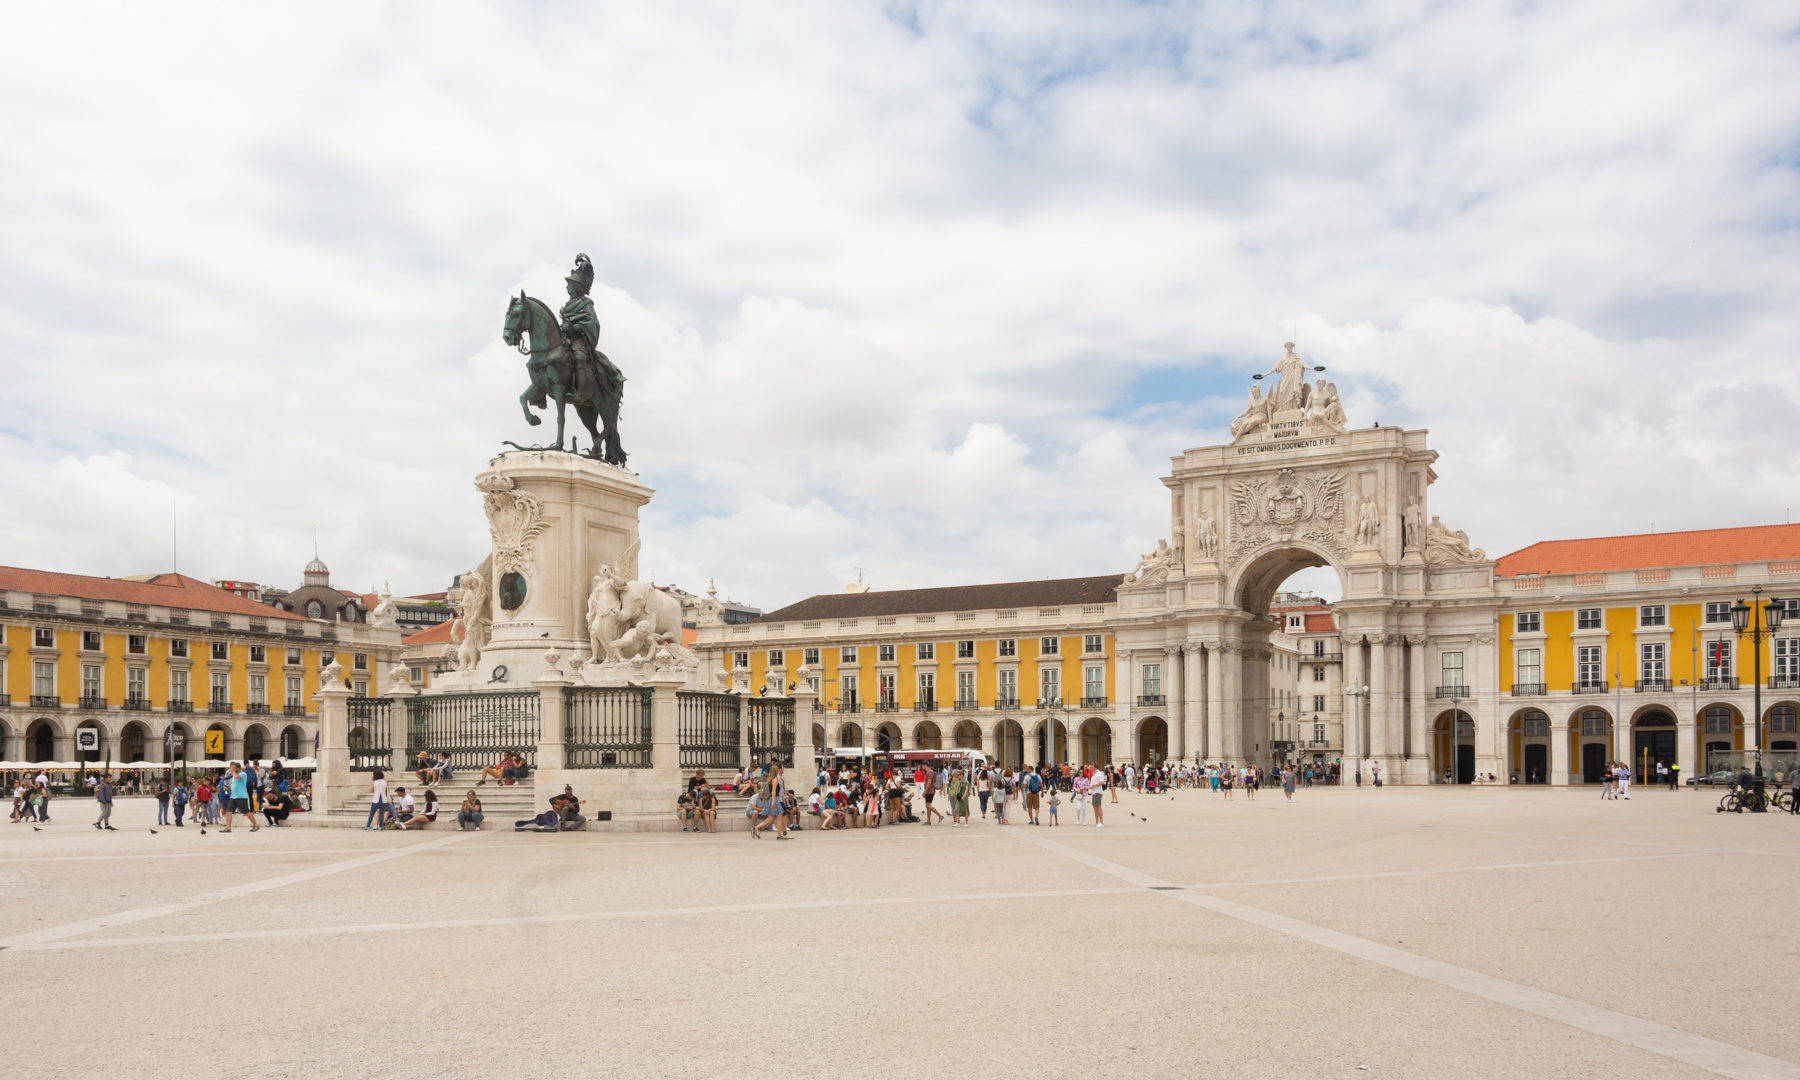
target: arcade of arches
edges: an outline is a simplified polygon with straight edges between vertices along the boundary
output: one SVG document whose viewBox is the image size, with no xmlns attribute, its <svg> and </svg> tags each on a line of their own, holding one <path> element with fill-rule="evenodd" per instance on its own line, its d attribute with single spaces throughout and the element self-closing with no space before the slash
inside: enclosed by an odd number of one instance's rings
<svg viewBox="0 0 1800 1080">
<path fill-rule="evenodd" d="M 15 729 L 0 719 L 0 747 L 6 748 L 5 759 L 32 762 L 73 762 L 96 765 L 147 762 L 162 764 L 174 760 L 195 760 L 205 757 L 230 760 L 298 759 L 312 755 L 315 737 L 312 724 L 249 721 L 205 723 L 199 719 L 169 723 L 132 718 L 79 719 L 42 715 L 27 718 Z M 210 730 L 224 732 L 224 750 L 211 755 L 204 753 L 203 732 Z M 94 749 L 82 750 L 78 731 L 92 730 Z M 169 733 L 181 736 L 182 751 L 170 754 Z"/>
</svg>

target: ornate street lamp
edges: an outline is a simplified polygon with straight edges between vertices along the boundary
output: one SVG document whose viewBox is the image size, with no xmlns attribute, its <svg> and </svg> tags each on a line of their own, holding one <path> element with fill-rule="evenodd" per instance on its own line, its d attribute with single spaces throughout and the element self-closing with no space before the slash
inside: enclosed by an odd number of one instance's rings
<svg viewBox="0 0 1800 1080">
<path fill-rule="evenodd" d="M 1763 733 L 1761 653 L 1763 640 L 1772 637 L 1783 621 L 1786 606 L 1782 600 L 1772 598 L 1765 603 L 1758 602 L 1763 587 L 1755 585 L 1752 589 L 1752 601 L 1739 600 L 1731 608 L 1732 625 L 1738 637 L 1749 637 L 1753 656 L 1753 706 L 1755 713 L 1755 761 L 1754 788 L 1759 797 L 1755 808 L 1759 811 L 1766 810 L 1766 801 L 1760 798 L 1766 792 L 1763 764 Z"/>
</svg>

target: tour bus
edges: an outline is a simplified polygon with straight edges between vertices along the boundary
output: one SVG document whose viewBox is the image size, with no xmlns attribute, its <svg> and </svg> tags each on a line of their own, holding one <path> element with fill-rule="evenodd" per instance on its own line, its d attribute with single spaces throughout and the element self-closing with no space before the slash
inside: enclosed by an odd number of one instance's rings
<svg viewBox="0 0 1800 1080">
<path fill-rule="evenodd" d="M 947 765 L 952 768 L 961 767 L 971 776 L 977 767 L 988 765 L 989 758 L 982 751 L 964 748 L 937 750 L 923 749 L 888 751 L 857 747 L 837 747 L 818 750 L 817 759 L 820 768 L 841 770 L 854 765 L 861 765 L 878 775 L 890 769 L 908 777 L 921 764 L 934 769 Z"/>
</svg>

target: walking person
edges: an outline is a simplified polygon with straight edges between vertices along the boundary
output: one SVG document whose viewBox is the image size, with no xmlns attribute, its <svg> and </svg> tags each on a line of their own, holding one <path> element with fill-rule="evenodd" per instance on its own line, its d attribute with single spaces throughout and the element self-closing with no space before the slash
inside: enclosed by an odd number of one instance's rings
<svg viewBox="0 0 1800 1080">
<path fill-rule="evenodd" d="M 1076 811 L 1076 826 L 1083 826 L 1087 824 L 1087 808 L 1089 804 L 1089 794 L 1093 770 L 1089 768 L 1075 775 L 1072 782 L 1072 796 Z"/>
<path fill-rule="evenodd" d="M 1290 767 L 1282 769 L 1281 776 L 1281 781 L 1286 801 L 1292 802 L 1295 791 L 1295 771 Z"/>
<path fill-rule="evenodd" d="M 925 810 L 924 824 L 928 826 L 932 824 L 934 817 L 942 819 L 945 815 L 934 807 L 934 801 L 940 787 L 939 774 L 936 770 L 924 770 L 921 786 Z"/>
<path fill-rule="evenodd" d="M 235 815 L 241 814 L 248 818 L 253 833 L 261 828 L 251 808 L 249 793 L 249 776 L 238 763 L 232 762 L 230 769 L 230 777 L 220 786 L 226 789 L 224 812 L 225 823 L 220 832 L 231 832 Z"/>
<path fill-rule="evenodd" d="M 1110 786 L 1115 787 L 1114 795 L 1116 800 L 1116 786 L 1111 783 L 1112 778 L 1108 774 L 1107 770 L 1102 769 L 1095 772 L 1090 783 L 1090 792 L 1091 804 L 1096 828 L 1103 827 L 1103 805 L 1106 789 Z"/>
<path fill-rule="evenodd" d="M 169 815 L 171 792 L 168 783 L 158 780 L 154 790 L 157 803 L 157 824 L 164 826 L 169 825 Z"/>
<path fill-rule="evenodd" d="M 1627 801 L 1631 798 L 1629 793 L 1632 776 L 1628 763 L 1618 762 L 1616 772 L 1618 797 Z"/>
<path fill-rule="evenodd" d="M 383 770 L 377 769 L 372 772 L 372 782 L 368 817 L 362 831 L 368 831 L 377 826 L 385 828 L 391 809 L 388 799 L 387 784 Z"/>
<path fill-rule="evenodd" d="M 94 825 L 95 830 L 117 831 L 110 823 L 110 816 L 113 808 L 114 794 L 110 774 L 102 773 L 95 784 L 94 793 L 99 813 Z"/>
<path fill-rule="evenodd" d="M 1024 791 L 1024 804 L 1029 823 L 1034 826 L 1040 825 L 1040 800 L 1041 778 L 1037 770 L 1031 769 L 1024 774 L 1022 784 Z"/>
<path fill-rule="evenodd" d="M 969 827 L 969 781 L 960 765 L 951 774 L 946 790 L 951 802 L 951 827 Z"/>
<path fill-rule="evenodd" d="M 982 819 L 986 820 L 993 787 L 993 777 L 992 770 L 984 766 L 977 770 L 975 778 L 975 785 Z"/>
<path fill-rule="evenodd" d="M 1678 762 L 1670 765 L 1668 781 L 1668 786 L 1670 790 L 1678 790 L 1679 786 L 1679 777 L 1680 767 Z"/>
<path fill-rule="evenodd" d="M 175 827 L 184 827 L 183 818 L 190 800 L 189 786 L 185 783 L 177 783 L 171 794 L 171 801 L 173 805 L 173 823 Z"/>
</svg>

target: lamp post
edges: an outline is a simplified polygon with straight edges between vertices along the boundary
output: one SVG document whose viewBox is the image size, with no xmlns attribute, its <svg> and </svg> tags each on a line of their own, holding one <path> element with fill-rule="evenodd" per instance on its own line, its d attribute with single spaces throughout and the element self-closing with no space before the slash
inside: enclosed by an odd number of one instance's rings
<svg viewBox="0 0 1800 1080">
<path fill-rule="evenodd" d="M 1345 694 L 1353 700 L 1351 722 L 1355 727 L 1354 781 L 1357 787 L 1361 787 L 1361 763 L 1363 755 L 1363 717 L 1364 705 L 1370 694 L 1370 687 L 1365 684 L 1358 688 L 1346 689 Z"/>
<path fill-rule="evenodd" d="M 1761 651 L 1763 640 L 1773 636 L 1783 621 L 1785 605 L 1780 599 L 1771 598 L 1766 603 L 1759 603 L 1762 586 L 1753 586 L 1751 602 L 1739 600 L 1731 608 L 1732 624 L 1738 637 L 1749 637 L 1753 654 L 1755 730 L 1755 790 L 1760 797 L 1765 790 L 1762 750 L 1763 738 Z M 1766 805 L 1759 798 L 1757 810 L 1765 809 Z"/>
<path fill-rule="evenodd" d="M 1073 709 L 1063 700 L 1058 698 L 1046 701 L 1044 722 L 1045 738 L 1044 762 L 1040 763 L 1051 775 L 1044 776 L 1045 783 L 1052 783 L 1051 776 L 1055 775 L 1060 764 L 1054 741 L 1054 728 L 1057 710 L 1061 712 L 1065 730 L 1065 738 L 1069 737 L 1069 722 Z"/>
</svg>

